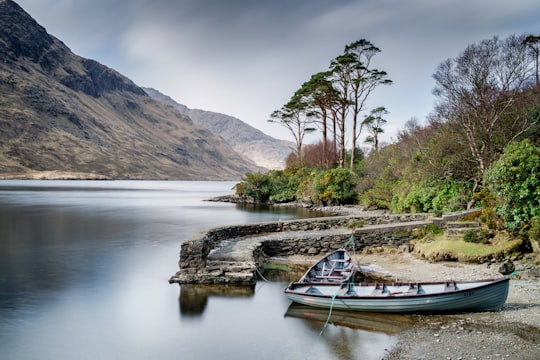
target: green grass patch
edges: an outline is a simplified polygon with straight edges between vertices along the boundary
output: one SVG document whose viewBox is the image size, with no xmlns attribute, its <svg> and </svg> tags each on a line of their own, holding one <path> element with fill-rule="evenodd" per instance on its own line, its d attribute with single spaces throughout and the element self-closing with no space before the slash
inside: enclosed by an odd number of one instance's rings
<svg viewBox="0 0 540 360">
<path fill-rule="evenodd" d="M 456 261 L 474 263 L 482 263 L 494 258 L 499 259 L 516 251 L 523 241 L 519 239 L 509 239 L 504 235 L 497 236 L 493 239 L 491 244 L 486 244 L 467 242 L 459 238 L 448 238 L 443 234 L 417 241 L 414 247 L 414 252 L 431 262 L 442 261 Z"/>
</svg>

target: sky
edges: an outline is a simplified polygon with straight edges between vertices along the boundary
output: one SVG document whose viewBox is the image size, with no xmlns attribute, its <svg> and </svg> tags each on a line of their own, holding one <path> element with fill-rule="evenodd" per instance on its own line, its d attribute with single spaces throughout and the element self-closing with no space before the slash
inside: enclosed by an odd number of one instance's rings
<svg viewBox="0 0 540 360">
<path fill-rule="evenodd" d="M 513 34 L 540 34 L 540 0 L 373 0 L 14 0 L 52 35 L 60 39 L 76 54 L 96 60 L 120 72 L 140 86 L 152 87 L 190 108 L 217 112 L 233 116 L 274 137 L 293 141 L 292 136 L 281 125 L 267 122 L 271 113 L 281 108 L 311 75 L 328 69 L 331 60 L 340 55 L 346 45 L 360 39 L 366 39 L 382 50 L 372 60 L 373 68 L 386 71 L 393 84 L 379 87 L 370 95 L 364 117 L 373 108 L 384 106 L 388 111 L 382 141 L 392 142 L 406 121 L 414 117 L 422 124 L 433 109 L 436 99 L 431 93 L 435 83 L 432 76 L 439 64 L 449 58 L 456 58 L 468 45 L 497 36 L 504 38 Z"/>
</svg>

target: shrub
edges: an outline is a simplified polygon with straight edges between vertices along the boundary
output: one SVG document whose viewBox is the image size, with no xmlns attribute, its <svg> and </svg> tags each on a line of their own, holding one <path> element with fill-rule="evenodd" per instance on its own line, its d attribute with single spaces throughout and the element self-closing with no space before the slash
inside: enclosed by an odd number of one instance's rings
<svg viewBox="0 0 540 360">
<path fill-rule="evenodd" d="M 238 195 L 250 197 L 256 201 L 262 203 L 267 202 L 271 194 L 271 189 L 269 176 L 267 174 L 259 173 L 248 173 L 245 177 L 242 182 L 236 185 L 236 194 Z"/>
<path fill-rule="evenodd" d="M 497 200 L 496 212 L 504 219 L 506 228 L 513 230 L 519 230 L 520 227 L 524 226 L 534 218 L 540 215 L 540 147 L 535 146 L 529 140 L 524 140 L 518 143 L 513 143 L 506 147 L 504 152 L 499 159 L 492 164 L 485 174 L 484 181 L 487 186 L 492 192 Z"/>
<path fill-rule="evenodd" d="M 320 172 L 316 175 L 313 184 L 315 192 L 312 200 L 317 203 L 320 203 L 324 205 L 338 205 L 354 203 L 356 200 L 357 194 L 354 189 L 355 185 L 353 174 L 347 169 L 338 168 Z"/>
<path fill-rule="evenodd" d="M 459 210 L 466 207 L 466 194 L 468 190 L 466 186 L 454 183 L 442 183 L 435 181 L 423 181 L 423 182 L 413 185 L 411 191 L 394 197 L 392 203 L 391 209 L 396 212 L 431 212 L 440 215 L 444 212 L 449 212 Z"/>
</svg>

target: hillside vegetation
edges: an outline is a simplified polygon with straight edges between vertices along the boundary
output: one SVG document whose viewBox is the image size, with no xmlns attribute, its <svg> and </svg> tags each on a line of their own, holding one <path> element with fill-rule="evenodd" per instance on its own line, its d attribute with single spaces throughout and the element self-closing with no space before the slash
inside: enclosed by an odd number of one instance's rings
<svg viewBox="0 0 540 360">
<path fill-rule="evenodd" d="M 388 84 L 385 73 L 376 69 L 368 70 L 370 57 L 366 57 L 366 41 L 359 42 L 362 47 L 359 52 L 358 43 L 351 44 L 332 63 L 329 71 L 314 75 L 274 116 L 277 122 L 298 135 L 297 152 L 290 156 L 286 170 L 247 174 L 237 186 L 237 194 L 261 202 L 281 202 L 300 201 L 322 205 L 357 204 L 370 208 L 387 209 L 397 213 L 414 212 L 443 213 L 475 207 L 482 207 L 481 220 L 488 231 L 508 231 L 514 236 L 537 240 L 540 236 L 540 90 L 538 75 L 539 37 L 522 35 L 501 39 L 496 37 L 470 45 L 454 58 L 443 61 L 434 72 L 436 106 L 423 125 L 416 119 L 409 119 L 393 144 L 380 144 L 377 138 L 384 130 L 384 108 L 373 109 L 362 121 L 357 118 L 354 103 L 359 97 L 346 98 L 344 94 L 344 56 L 350 69 L 348 83 L 367 83 L 366 77 L 376 74 L 375 85 Z M 368 152 L 357 147 L 340 155 L 346 127 L 341 127 L 343 121 L 361 123 L 371 135 L 368 140 L 372 147 Z M 320 131 L 322 139 L 318 145 L 302 145 L 302 133 Z M 367 42 L 371 57 L 380 51 Z M 345 118 L 339 118 L 340 109 L 349 116 Z"/>
</svg>

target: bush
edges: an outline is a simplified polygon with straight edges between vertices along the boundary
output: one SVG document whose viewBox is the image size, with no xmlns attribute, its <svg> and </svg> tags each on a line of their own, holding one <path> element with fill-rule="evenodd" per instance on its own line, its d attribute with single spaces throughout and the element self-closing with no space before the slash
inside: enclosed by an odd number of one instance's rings
<svg viewBox="0 0 540 360">
<path fill-rule="evenodd" d="M 540 147 L 535 146 L 529 140 L 524 140 L 518 143 L 514 143 L 509 145 L 499 159 L 493 163 L 486 173 L 484 179 L 485 184 L 491 191 L 497 200 L 496 212 L 504 219 L 505 225 L 508 229 L 515 230 L 527 225 L 533 218 L 540 216 Z"/>
<path fill-rule="evenodd" d="M 417 212 L 434 213 L 438 216 L 444 212 L 448 212 L 460 210 L 466 208 L 466 195 L 468 190 L 465 186 L 454 183 L 441 183 L 434 181 L 424 181 L 414 185 L 409 192 L 394 197 L 392 202 L 391 209 L 396 212 Z"/>
<path fill-rule="evenodd" d="M 356 201 L 357 194 L 354 189 L 355 186 L 354 175 L 347 169 L 338 168 L 320 172 L 316 175 L 313 183 L 313 187 L 315 191 L 312 200 L 317 203 L 320 203 L 324 205 L 338 205 L 355 203 Z"/>
<path fill-rule="evenodd" d="M 242 182 L 236 185 L 236 195 L 251 197 L 255 201 L 263 203 L 267 202 L 271 194 L 270 178 L 267 174 L 259 173 L 248 173 L 245 177 Z"/>
</svg>

